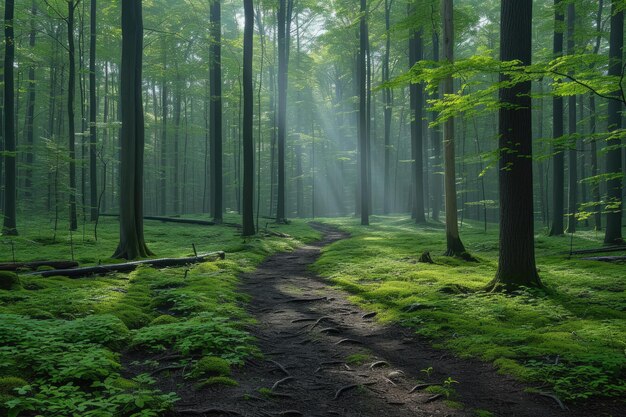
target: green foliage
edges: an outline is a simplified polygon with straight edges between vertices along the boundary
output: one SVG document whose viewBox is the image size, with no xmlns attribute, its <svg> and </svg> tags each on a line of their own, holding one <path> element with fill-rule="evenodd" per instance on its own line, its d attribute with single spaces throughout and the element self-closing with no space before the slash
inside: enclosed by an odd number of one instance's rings
<svg viewBox="0 0 626 417">
<path fill-rule="evenodd" d="M 239 385 L 237 381 L 229 377 L 223 376 L 213 376 L 215 377 L 210 377 L 196 385 L 196 389 L 201 389 L 208 386 L 228 386 L 235 387 Z"/>
<path fill-rule="evenodd" d="M 4 271 L 0 271 L 0 290 L 12 290 L 20 288 L 20 281 L 18 275 L 12 272 Z"/>
<path fill-rule="evenodd" d="M 565 258 L 563 254 L 569 250 L 569 239 L 548 238 L 541 235 L 536 235 L 537 261 L 541 276 L 548 289 L 544 291 L 522 289 L 513 294 L 492 294 L 481 291 L 496 272 L 498 231 L 485 233 L 481 225 L 470 222 L 463 225 L 463 239 L 468 250 L 480 259 L 480 263 L 470 263 L 442 256 L 445 250 L 445 240 L 438 224 L 432 223 L 417 228 L 409 218 L 373 218 L 368 229 L 359 228 L 353 220 L 328 220 L 350 231 L 352 237 L 324 249 L 322 256 L 314 266 L 315 270 L 352 294 L 351 299 L 363 305 L 365 309 L 377 311 L 381 321 L 393 321 L 413 329 L 420 335 L 430 338 L 436 346 L 452 350 L 463 357 L 477 357 L 493 362 L 500 370 L 524 380 L 545 383 L 562 399 L 575 399 L 596 396 L 622 397 L 626 391 L 626 383 L 622 370 L 626 365 L 624 354 L 626 326 L 623 298 L 623 266 Z M 601 237 L 590 231 L 580 230 L 574 241 L 575 247 L 581 249 L 602 246 Z M 435 264 L 416 263 L 420 254 L 427 249 L 432 254 Z"/>
<path fill-rule="evenodd" d="M 217 376 L 222 377 L 229 376 L 231 372 L 229 362 L 219 357 L 211 356 L 205 356 L 198 361 L 195 365 L 190 375 L 195 378 L 202 377 L 202 376 L 206 377 Z"/>
<path fill-rule="evenodd" d="M 367 354 L 357 353 L 355 354 L 350 355 L 346 358 L 346 362 L 350 364 L 361 365 L 365 363 L 370 360 L 371 356 Z"/>
<path fill-rule="evenodd" d="M 165 324 L 172 324 L 178 322 L 177 318 L 171 315 L 160 315 L 154 319 L 150 322 L 150 326 L 160 325 Z"/>
</svg>

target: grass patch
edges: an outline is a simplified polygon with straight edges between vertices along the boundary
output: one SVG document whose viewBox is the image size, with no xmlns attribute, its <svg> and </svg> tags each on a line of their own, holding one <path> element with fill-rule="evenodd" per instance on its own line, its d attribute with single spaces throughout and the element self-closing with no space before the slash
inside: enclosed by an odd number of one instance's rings
<svg viewBox="0 0 626 417">
<path fill-rule="evenodd" d="M 131 379 L 122 378 L 123 367 L 120 357 L 128 348 L 145 352 L 148 359 L 153 352 L 170 351 L 183 355 L 183 361 L 199 356 L 211 357 L 223 365 L 219 373 L 201 372 L 197 375 L 208 378 L 203 384 L 234 385 L 223 371 L 257 353 L 253 340 L 243 327 L 253 321 L 242 308 L 247 298 L 237 290 L 238 274 L 252 270 L 269 255 L 279 251 L 290 251 L 305 242 L 315 240 L 320 235 L 298 220 L 287 226 L 277 226 L 275 230 L 287 233 L 292 237 L 255 237 L 243 240 L 235 228 L 224 226 L 207 227 L 146 222 L 145 231 L 148 246 L 159 257 L 179 257 L 193 255 L 191 243 L 201 252 L 226 250 L 226 260 L 178 268 L 154 269 L 145 266 L 130 273 L 75 279 L 60 277 L 43 278 L 20 275 L 19 285 L 11 284 L 0 290 L 0 378 L 23 378 L 28 384 L 13 393 L 3 393 L 1 406 L 16 412 L 28 409 L 30 413 L 55 416 L 94 415 L 102 416 L 157 415 L 171 407 L 177 398 L 175 393 L 163 393 L 153 387 L 154 380 L 144 374 Z M 102 218 L 96 242 L 86 229 L 85 235 L 58 233 L 55 240 L 45 223 L 32 219 L 20 224 L 20 237 L 0 237 L 0 248 L 14 248 L 17 261 L 71 259 L 72 255 L 84 265 L 119 262 L 108 258 L 114 251 L 119 237 L 116 219 Z M 12 250 L 2 252 L 0 262 L 12 260 Z M 238 216 L 226 216 L 226 222 L 238 222 Z M 3 282 L 14 282 L 12 275 Z"/>
<path fill-rule="evenodd" d="M 415 225 L 410 219 L 398 217 L 372 217 L 371 227 L 360 227 L 354 219 L 327 220 L 352 234 L 351 238 L 337 242 L 323 250 L 323 255 L 313 267 L 316 271 L 352 294 L 350 298 L 368 310 L 377 310 L 379 320 L 399 323 L 432 340 L 435 346 L 451 350 L 461 356 L 476 357 L 493 362 L 504 372 L 515 375 L 523 380 L 547 384 L 563 399 L 580 399 L 596 396 L 620 397 L 626 394 L 626 383 L 623 370 L 626 366 L 626 304 L 624 296 L 624 266 L 566 257 L 570 240 L 536 235 L 538 267 L 547 291 L 521 290 L 515 295 L 485 293 L 481 291 L 494 276 L 497 265 L 498 232 L 495 226 L 486 234 L 480 224 L 465 223 L 460 233 L 468 251 L 480 261 L 475 263 L 442 256 L 445 250 L 445 236 L 440 224 Z M 575 249 L 602 247 L 602 236 L 592 231 L 579 231 L 574 239 Z M 435 264 L 417 263 L 418 258 L 425 251 L 430 251 Z"/>
</svg>

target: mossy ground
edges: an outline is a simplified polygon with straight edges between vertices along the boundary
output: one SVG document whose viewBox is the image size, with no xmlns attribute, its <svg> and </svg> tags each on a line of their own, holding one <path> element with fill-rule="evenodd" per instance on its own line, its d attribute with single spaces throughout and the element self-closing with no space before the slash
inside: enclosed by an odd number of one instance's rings
<svg viewBox="0 0 626 417">
<path fill-rule="evenodd" d="M 202 226 L 171 224 L 146 221 L 145 231 L 148 247 L 159 257 L 193 256 L 192 242 L 199 252 L 227 251 L 227 259 L 179 268 L 153 269 L 144 266 L 131 273 L 73 279 L 61 277 L 42 278 L 20 275 L 21 286 L 0 292 L 0 377 L 21 376 L 30 384 L 20 395 L 12 398 L 9 406 L 15 409 L 31 409 L 43 415 L 71 416 L 88 413 L 105 416 L 130 415 L 141 410 L 149 416 L 171 406 L 176 395 L 162 393 L 149 386 L 153 379 L 143 374 L 131 380 L 124 380 L 120 354 L 128 349 L 146 352 L 172 351 L 186 358 L 206 356 L 220 357 L 231 365 L 238 365 L 257 352 L 253 340 L 243 327 L 253 321 L 242 309 L 247 297 L 237 291 L 238 274 L 251 270 L 267 256 L 278 251 L 288 251 L 320 236 L 303 222 L 296 221 L 286 226 L 269 225 L 270 230 L 286 233 L 293 237 L 261 236 L 243 240 L 236 228 L 225 226 Z M 54 240 L 49 225 L 33 220 L 21 224 L 19 237 L 0 237 L 0 262 L 12 261 L 14 252 L 17 261 L 75 259 L 83 265 L 118 262 L 108 258 L 117 246 L 118 228 L 116 219 L 103 218 L 99 227 L 97 242 L 93 237 L 92 225 L 82 233 L 58 233 Z M 238 222 L 238 216 L 229 215 L 225 221 Z"/>
<path fill-rule="evenodd" d="M 592 396 L 623 396 L 626 392 L 626 379 L 623 371 L 626 366 L 626 289 L 624 265 L 587 261 L 568 256 L 570 237 L 548 237 L 540 233 L 536 235 L 537 262 L 541 277 L 547 287 L 546 291 L 522 290 L 512 295 L 488 293 L 481 291 L 494 276 L 497 263 L 498 233 L 494 224 L 486 234 L 479 224 L 465 223 L 461 230 L 462 239 L 469 252 L 480 261 L 475 263 L 443 256 L 445 243 L 442 224 L 433 223 L 417 226 L 407 217 L 372 217 L 370 227 L 360 227 L 356 219 L 339 219 L 326 221 L 350 232 L 352 237 L 325 248 L 322 256 L 314 266 L 315 270 L 352 294 L 352 300 L 378 312 L 379 320 L 398 322 L 433 340 L 434 345 L 456 352 L 460 356 L 475 357 L 494 362 L 502 371 L 542 385 L 544 390 L 552 390 L 564 399 L 580 399 Z M 602 247 L 602 234 L 592 231 L 581 231 L 575 235 L 573 242 L 575 249 Z M 436 264 L 417 263 L 423 251 L 430 251 Z"/>
</svg>

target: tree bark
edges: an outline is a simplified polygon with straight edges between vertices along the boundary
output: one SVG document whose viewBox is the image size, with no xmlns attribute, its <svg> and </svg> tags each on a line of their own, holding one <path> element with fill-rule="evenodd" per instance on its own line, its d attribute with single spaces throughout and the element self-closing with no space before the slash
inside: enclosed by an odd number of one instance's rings
<svg viewBox="0 0 626 417">
<path fill-rule="evenodd" d="M 426 221 L 424 205 L 424 197 L 423 154 L 423 129 L 424 87 L 422 83 L 415 83 L 410 85 L 410 100 L 412 116 L 411 121 L 411 145 L 413 164 L 413 208 L 412 212 L 416 223 L 423 223 Z M 409 40 L 409 47 L 410 65 L 411 67 L 423 59 L 423 28 L 421 27 L 416 30 L 412 29 L 411 36 Z M 414 4 L 410 9 L 410 15 L 417 12 Z"/>
<path fill-rule="evenodd" d="M 16 148 L 15 138 L 14 69 L 15 46 L 14 29 L 14 0 L 6 0 L 5 5 L 4 22 L 5 46 L 4 69 L 4 110 L 3 114 L 4 138 L 5 193 L 4 198 L 3 227 L 2 231 L 4 235 L 17 235 L 16 216 Z"/>
<path fill-rule="evenodd" d="M 622 151 L 621 147 L 622 141 L 619 134 L 617 137 L 611 137 L 606 141 L 609 148 L 606 153 L 606 173 L 617 177 L 607 181 L 607 200 L 608 206 L 604 242 L 608 244 L 617 244 L 623 242 L 622 231 L 622 162 L 621 157 Z M 622 74 L 623 57 L 624 13 L 619 0 L 611 0 L 611 25 L 609 59 L 609 75 L 618 77 Z M 623 107 L 622 103 L 616 100 L 608 100 L 608 129 L 610 133 L 617 132 L 622 128 L 622 113 Z M 619 90 L 614 95 L 619 96 Z"/>
<path fill-rule="evenodd" d="M 358 68 L 359 110 L 358 115 L 359 119 L 359 158 L 360 164 L 359 168 L 360 174 L 360 201 L 359 201 L 361 221 L 361 225 L 369 225 L 369 206 L 368 183 L 368 144 L 369 136 L 367 126 L 367 91 L 366 87 L 367 81 L 366 68 L 367 34 L 368 30 L 367 25 L 367 0 L 360 0 L 360 8 L 359 45 Z"/>
<path fill-rule="evenodd" d="M 96 17 L 97 11 L 97 0 L 91 0 L 90 11 L 90 41 L 89 64 L 89 129 L 90 133 L 89 162 L 90 171 L 89 175 L 90 181 L 90 217 L 91 221 L 96 221 L 98 215 L 97 170 L 96 151 L 97 153 L 97 138 L 96 119 L 97 115 L 96 76 L 96 39 L 97 21 Z"/>
<path fill-rule="evenodd" d="M 459 236 L 457 206 L 456 181 L 454 133 L 454 118 L 451 117 L 445 121 L 443 126 L 444 162 L 445 203 L 446 225 L 446 237 L 447 245 L 446 256 L 465 256 L 466 252 L 465 248 Z M 453 0 L 442 0 L 443 39 L 443 59 L 451 64 L 454 60 L 454 36 L 453 13 Z M 452 77 L 447 77 L 443 83 L 443 94 L 453 94 L 453 81 Z"/>
<path fill-rule="evenodd" d="M 77 230 L 76 188 L 76 167 L 75 144 L 75 129 L 74 110 L 76 74 L 75 65 L 75 47 L 74 36 L 75 10 L 81 0 L 76 1 L 72 0 L 68 3 L 67 31 L 69 64 L 68 84 L 67 99 L 68 125 L 69 141 L 69 226 L 71 231 Z"/>
<path fill-rule="evenodd" d="M 210 14 L 211 30 L 211 52 L 210 81 L 210 120 L 211 160 L 212 174 L 211 178 L 212 188 L 213 218 L 215 223 L 221 223 L 223 220 L 223 196 L 222 145 L 223 138 L 222 127 L 222 85 L 221 62 L 221 15 L 220 0 L 213 0 L 211 4 Z"/>
<path fill-rule="evenodd" d="M 567 233 L 575 233 L 577 221 L 576 217 L 577 213 L 578 187 L 578 167 L 577 142 L 576 138 L 577 130 L 577 97 L 574 95 L 568 97 L 568 132 L 570 137 L 569 141 L 568 164 L 568 222 Z M 575 44 L 575 4 L 569 3 L 567 10 L 567 53 L 572 56 L 575 52 L 574 50 Z"/>
<path fill-rule="evenodd" d="M 122 51 L 121 78 L 121 96 L 120 101 L 122 126 L 121 130 L 120 171 L 120 242 L 113 256 L 117 258 L 134 259 L 153 255 L 145 243 L 143 228 L 143 181 L 144 143 L 145 139 L 142 88 L 143 26 L 141 0 L 123 0 L 122 5 Z"/>
<path fill-rule="evenodd" d="M 534 242 L 532 152 L 532 124 L 531 81 L 519 83 L 512 87 L 500 89 L 499 132 L 499 172 L 500 216 L 499 261 L 495 279 L 489 285 L 490 289 L 499 290 L 510 290 L 519 286 L 542 287 L 535 264 Z M 501 33 L 500 48 L 502 61 L 518 60 L 525 65 L 531 65 L 532 13 L 532 0 L 501 0 Z M 506 77 L 501 75 L 500 80 L 507 81 Z"/>
<path fill-rule="evenodd" d="M 252 0 L 244 0 L 244 13 L 245 19 L 243 45 L 243 116 L 242 124 L 243 132 L 243 187 L 242 210 L 243 236 L 251 236 L 256 233 L 254 219 L 254 154 L 253 131 L 253 76 L 252 72 L 253 50 L 254 10 Z"/>
<path fill-rule="evenodd" d="M 388 88 L 383 89 L 384 109 L 384 192 L 383 213 L 388 215 L 391 211 L 391 200 L 392 196 L 390 172 L 391 150 L 391 135 L 392 113 L 392 90 Z M 385 0 L 385 50 L 383 58 L 382 75 L 382 82 L 385 83 L 390 80 L 390 70 L 389 65 L 391 45 L 390 20 L 391 9 L 393 4 L 393 0 Z"/>
<path fill-rule="evenodd" d="M 32 181 L 34 158 L 34 129 L 35 107 L 36 94 L 35 83 L 35 65 L 33 62 L 29 67 L 28 72 L 27 95 L 27 100 L 26 121 L 25 125 L 26 129 L 26 156 L 25 179 L 24 185 L 25 197 L 30 200 L 32 197 Z M 33 54 L 36 41 L 36 34 L 35 19 L 37 12 L 36 4 L 33 0 L 31 8 L 29 46 Z"/>
</svg>

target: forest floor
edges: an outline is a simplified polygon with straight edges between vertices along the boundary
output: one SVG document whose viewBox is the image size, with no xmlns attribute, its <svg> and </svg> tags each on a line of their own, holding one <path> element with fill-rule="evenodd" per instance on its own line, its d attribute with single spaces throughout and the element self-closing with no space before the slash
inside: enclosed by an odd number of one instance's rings
<svg viewBox="0 0 626 417">
<path fill-rule="evenodd" d="M 499 374 L 491 364 L 471 359 L 463 359 L 432 346 L 405 327 L 378 322 L 375 311 L 364 310 L 348 300 L 348 294 L 311 271 L 311 266 L 320 257 L 321 249 L 349 236 L 337 228 L 313 222 L 313 227 L 323 233 L 323 239 L 287 253 L 279 253 L 268 258 L 255 271 L 243 274 L 240 289 L 251 296 L 248 311 L 258 324 L 250 328 L 264 357 L 248 360 L 245 367 L 235 370 L 232 376 L 239 384 L 235 387 L 213 387 L 197 390 L 191 382 L 185 382 L 181 373 L 160 381 L 159 386 L 165 392 L 176 390 L 181 398 L 173 415 L 310 416 L 480 416 L 533 416 L 621 416 L 624 410 L 618 403 L 591 401 L 572 409 L 562 410 L 553 396 L 540 394 L 512 377 Z"/>
</svg>

